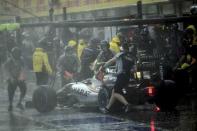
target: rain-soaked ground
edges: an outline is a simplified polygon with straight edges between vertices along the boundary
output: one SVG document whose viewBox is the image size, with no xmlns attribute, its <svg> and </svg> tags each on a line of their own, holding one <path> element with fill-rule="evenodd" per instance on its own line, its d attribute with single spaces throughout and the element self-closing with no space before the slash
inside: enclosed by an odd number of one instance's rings
<svg viewBox="0 0 197 131">
<path fill-rule="evenodd" d="M 144 106 L 137 106 L 132 109 L 130 113 L 126 114 L 122 113 L 118 114 L 117 113 L 109 114 L 103 114 L 98 111 L 97 107 L 94 106 L 90 107 L 79 106 L 71 107 L 57 108 L 53 111 L 45 114 L 40 114 L 34 109 L 30 108 L 26 108 L 24 112 L 16 108 L 14 108 L 13 112 L 7 112 L 7 93 L 6 88 L 0 85 L 0 131 L 55 131 L 53 130 L 62 131 L 95 131 L 112 131 L 116 130 L 125 131 L 182 131 L 197 131 L 197 118 L 196 113 L 189 108 L 184 106 L 183 107 L 179 107 L 177 112 L 153 112 L 152 110 L 141 108 L 139 108 Z M 36 88 L 33 83 L 28 83 L 29 86 L 28 95 L 25 100 L 31 99 L 31 95 L 34 89 Z M 17 90 L 15 99 L 18 100 L 18 90 Z M 15 101 L 16 105 L 17 101 Z"/>
</svg>

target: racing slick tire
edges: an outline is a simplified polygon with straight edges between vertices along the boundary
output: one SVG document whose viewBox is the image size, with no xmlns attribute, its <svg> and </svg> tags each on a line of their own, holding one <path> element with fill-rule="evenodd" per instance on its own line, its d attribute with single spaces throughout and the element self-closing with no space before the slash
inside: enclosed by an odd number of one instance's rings
<svg viewBox="0 0 197 131">
<path fill-rule="evenodd" d="M 106 106 L 108 103 L 110 98 L 111 92 L 105 88 L 101 88 L 98 94 L 98 105 L 100 110 L 101 110 L 106 107 Z"/>
<path fill-rule="evenodd" d="M 53 89 L 48 87 L 49 86 L 41 86 L 39 87 L 34 91 L 32 99 L 33 105 L 36 110 L 41 113 L 46 113 L 51 111 L 56 107 L 57 103 L 56 93 Z"/>
</svg>

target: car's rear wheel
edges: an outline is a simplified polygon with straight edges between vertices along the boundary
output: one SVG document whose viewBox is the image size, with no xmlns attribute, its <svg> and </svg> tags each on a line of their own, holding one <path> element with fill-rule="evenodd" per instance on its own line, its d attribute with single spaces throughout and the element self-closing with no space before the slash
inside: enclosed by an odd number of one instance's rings
<svg viewBox="0 0 197 131">
<path fill-rule="evenodd" d="M 47 87 L 40 87 L 36 89 L 33 94 L 32 100 L 34 108 L 39 112 L 44 113 L 52 111 L 56 106 L 57 104 L 56 92 L 51 88 Z"/>
</svg>

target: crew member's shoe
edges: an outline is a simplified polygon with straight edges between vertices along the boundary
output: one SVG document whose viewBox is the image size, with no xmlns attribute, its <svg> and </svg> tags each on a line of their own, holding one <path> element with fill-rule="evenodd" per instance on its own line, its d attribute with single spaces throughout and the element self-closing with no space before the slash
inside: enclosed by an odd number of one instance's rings
<svg viewBox="0 0 197 131">
<path fill-rule="evenodd" d="M 8 110 L 8 111 L 12 111 L 13 109 L 12 105 L 9 105 Z"/>
<path fill-rule="evenodd" d="M 24 106 L 20 103 L 18 103 L 16 107 L 22 110 L 24 110 Z"/>
<path fill-rule="evenodd" d="M 101 109 L 101 112 L 105 114 L 109 113 L 111 111 L 105 107 Z"/>
<path fill-rule="evenodd" d="M 125 113 L 128 113 L 130 110 L 130 104 L 126 104 L 128 105 L 125 105 L 124 110 Z"/>
</svg>

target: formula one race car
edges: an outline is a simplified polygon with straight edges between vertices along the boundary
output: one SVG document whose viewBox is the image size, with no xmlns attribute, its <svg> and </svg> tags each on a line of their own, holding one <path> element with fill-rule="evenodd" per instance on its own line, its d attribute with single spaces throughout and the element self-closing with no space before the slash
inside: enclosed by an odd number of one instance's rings
<svg viewBox="0 0 197 131">
<path fill-rule="evenodd" d="M 101 81 L 100 81 L 93 77 L 94 78 L 91 78 L 84 80 L 80 82 L 76 82 L 70 83 L 64 86 L 64 87 L 57 91 L 57 96 L 58 104 L 63 105 L 72 105 L 76 103 L 82 103 L 86 105 L 91 104 L 95 104 L 96 106 L 98 93 L 102 84 Z"/>
<path fill-rule="evenodd" d="M 79 82 L 75 82 L 67 84 L 63 87 L 60 89 L 56 91 L 51 88 L 47 86 L 41 86 L 35 90 L 32 100 L 34 108 L 38 109 L 36 110 L 42 113 L 51 111 L 57 106 L 55 105 L 64 106 L 72 106 L 72 105 L 77 103 L 90 104 L 97 104 L 97 99 L 98 93 L 100 89 L 102 83 L 98 80 L 94 78 L 90 78 Z"/>
<path fill-rule="evenodd" d="M 81 103 L 85 105 L 93 105 L 98 106 L 100 110 L 101 109 L 107 104 L 110 98 L 112 89 L 114 84 L 116 80 L 116 71 L 114 67 L 109 67 L 104 71 L 104 75 L 102 80 L 98 80 L 97 77 L 90 78 L 82 81 L 80 82 L 74 82 L 67 84 L 63 87 L 55 92 L 53 89 L 45 86 L 42 86 L 35 90 L 33 97 L 33 104 L 36 109 L 40 112 L 48 112 L 52 110 L 57 106 L 55 105 L 64 106 L 71 106 L 76 103 Z M 143 85 L 146 83 L 146 80 L 139 84 L 139 82 L 134 79 L 131 79 L 129 85 L 123 89 L 123 93 L 127 100 L 132 104 L 144 104 L 146 101 L 146 97 L 147 95 L 146 90 Z"/>
</svg>

